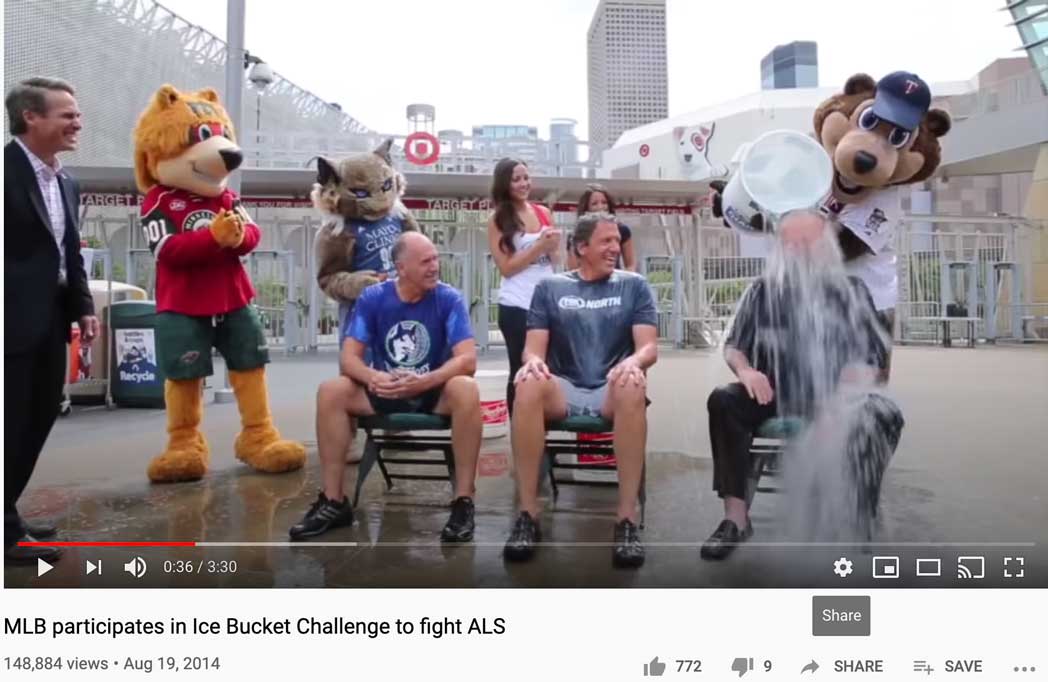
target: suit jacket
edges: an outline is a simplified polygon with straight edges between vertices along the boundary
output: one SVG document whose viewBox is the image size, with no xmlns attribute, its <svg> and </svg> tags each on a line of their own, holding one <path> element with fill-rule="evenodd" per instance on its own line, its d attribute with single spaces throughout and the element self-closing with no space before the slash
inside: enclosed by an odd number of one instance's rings
<svg viewBox="0 0 1048 682">
<path fill-rule="evenodd" d="M 59 279 L 60 256 L 41 191 L 29 160 L 17 141 L 13 140 L 5 146 L 4 176 L 5 230 L 4 300 L 5 304 L 5 355 L 27 352 L 42 341 L 52 329 L 55 314 L 61 315 L 67 340 L 71 324 L 82 316 L 95 313 L 81 253 L 78 225 L 79 186 L 63 169 L 58 175 L 66 221 L 63 243 L 67 274 L 67 286 L 59 298 Z"/>
</svg>

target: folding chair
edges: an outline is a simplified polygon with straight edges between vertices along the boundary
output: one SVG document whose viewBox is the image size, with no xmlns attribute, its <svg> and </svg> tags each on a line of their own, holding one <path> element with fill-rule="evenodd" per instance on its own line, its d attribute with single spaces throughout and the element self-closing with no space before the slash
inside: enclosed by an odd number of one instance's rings
<svg viewBox="0 0 1048 682">
<path fill-rule="evenodd" d="M 558 498 L 560 485 L 570 485 L 608 487 L 617 487 L 618 481 L 566 479 L 556 477 L 556 470 L 617 471 L 616 464 L 586 464 L 563 462 L 557 461 L 560 455 L 591 455 L 614 456 L 614 448 L 611 443 L 604 441 L 579 441 L 577 434 L 598 434 L 613 431 L 612 422 L 601 417 L 581 416 L 573 416 L 547 424 L 547 433 L 555 431 L 568 432 L 576 435 L 576 438 L 552 438 L 547 435 L 543 463 L 544 474 L 548 475 L 555 507 Z M 646 504 L 646 461 L 643 469 L 638 499 L 640 506 L 640 528 L 644 527 Z"/>
<path fill-rule="evenodd" d="M 447 480 L 454 486 L 454 459 L 450 435 L 419 435 L 414 432 L 441 431 L 450 429 L 451 423 L 450 417 L 432 414 L 404 413 L 360 417 L 357 424 L 365 431 L 366 440 L 358 470 L 352 506 L 357 507 L 363 484 L 376 463 L 383 476 L 388 491 L 392 489 L 394 479 L 411 480 Z M 446 466 L 446 475 L 389 472 L 387 465 Z M 398 453 L 394 458 L 384 458 L 381 451 L 390 449 L 402 452 L 439 452 L 443 454 L 442 458 L 412 456 Z"/>
<path fill-rule="evenodd" d="M 797 436 L 805 426 L 805 422 L 799 417 L 775 417 L 765 421 L 758 428 L 750 448 L 751 467 L 746 494 L 747 505 L 751 504 L 756 492 L 774 493 L 779 491 L 778 487 L 760 484 L 762 477 L 774 478 L 779 475 L 781 467 L 781 456 L 789 440 Z"/>
</svg>

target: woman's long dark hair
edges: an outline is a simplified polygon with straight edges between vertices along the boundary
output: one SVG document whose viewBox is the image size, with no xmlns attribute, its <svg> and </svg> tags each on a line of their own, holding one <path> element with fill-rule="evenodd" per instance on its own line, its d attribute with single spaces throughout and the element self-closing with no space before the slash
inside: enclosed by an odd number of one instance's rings
<svg viewBox="0 0 1048 682">
<path fill-rule="evenodd" d="M 502 235 L 499 242 L 500 248 L 506 253 L 512 255 L 515 251 L 513 240 L 514 235 L 524 227 L 518 219 L 516 210 L 511 197 L 511 187 L 514 170 L 517 165 L 528 166 L 522 160 L 511 158 L 504 158 L 499 160 L 494 169 L 491 193 L 495 206 L 494 220 L 496 226 Z"/>
<path fill-rule="evenodd" d="M 603 185 L 595 183 L 587 185 L 586 189 L 580 198 L 577 207 L 577 216 L 580 217 L 585 214 L 591 212 L 589 209 L 589 203 L 591 198 L 594 193 L 600 193 L 604 195 L 607 203 L 607 208 L 604 212 L 614 215 L 616 211 L 616 203 L 613 197 Z"/>
</svg>

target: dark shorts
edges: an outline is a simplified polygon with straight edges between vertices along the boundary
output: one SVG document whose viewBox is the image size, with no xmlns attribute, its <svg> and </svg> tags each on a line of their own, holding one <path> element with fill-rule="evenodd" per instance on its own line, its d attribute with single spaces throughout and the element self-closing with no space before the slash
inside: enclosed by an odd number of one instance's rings
<svg viewBox="0 0 1048 682">
<path fill-rule="evenodd" d="M 437 388 L 408 399 L 388 399 L 379 397 L 367 391 L 368 398 L 375 413 L 385 415 L 396 413 L 416 413 L 431 414 L 438 403 L 441 394 L 442 388 Z"/>
<path fill-rule="evenodd" d="M 242 371 L 260 368 L 269 362 L 269 353 L 263 329 L 255 308 L 249 305 L 221 316 L 192 316 L 169 312 L 159 313 L 156 318 L 156 333 L 158 362 L 169 379 L 182 380 L 205 377 L 213 374 L 211 350 L 217 348 L 230 370 Z"/>
</svg>

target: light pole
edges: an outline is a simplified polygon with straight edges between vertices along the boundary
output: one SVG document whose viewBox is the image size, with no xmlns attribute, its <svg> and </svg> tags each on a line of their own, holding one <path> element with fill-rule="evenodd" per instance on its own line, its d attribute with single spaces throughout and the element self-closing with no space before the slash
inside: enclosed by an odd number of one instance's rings
<svg viewBox="0 0 1048 682">
<path fill-rule="evenodd" d="M 274 80 L 274 74 L 272 68 L 258 57 L 246 54 L 245 61 L 251 64 L 247 77 L 256 91 L 256 167 L 261 167 L 261 98 L 263 93 Z"/>
</svg>

